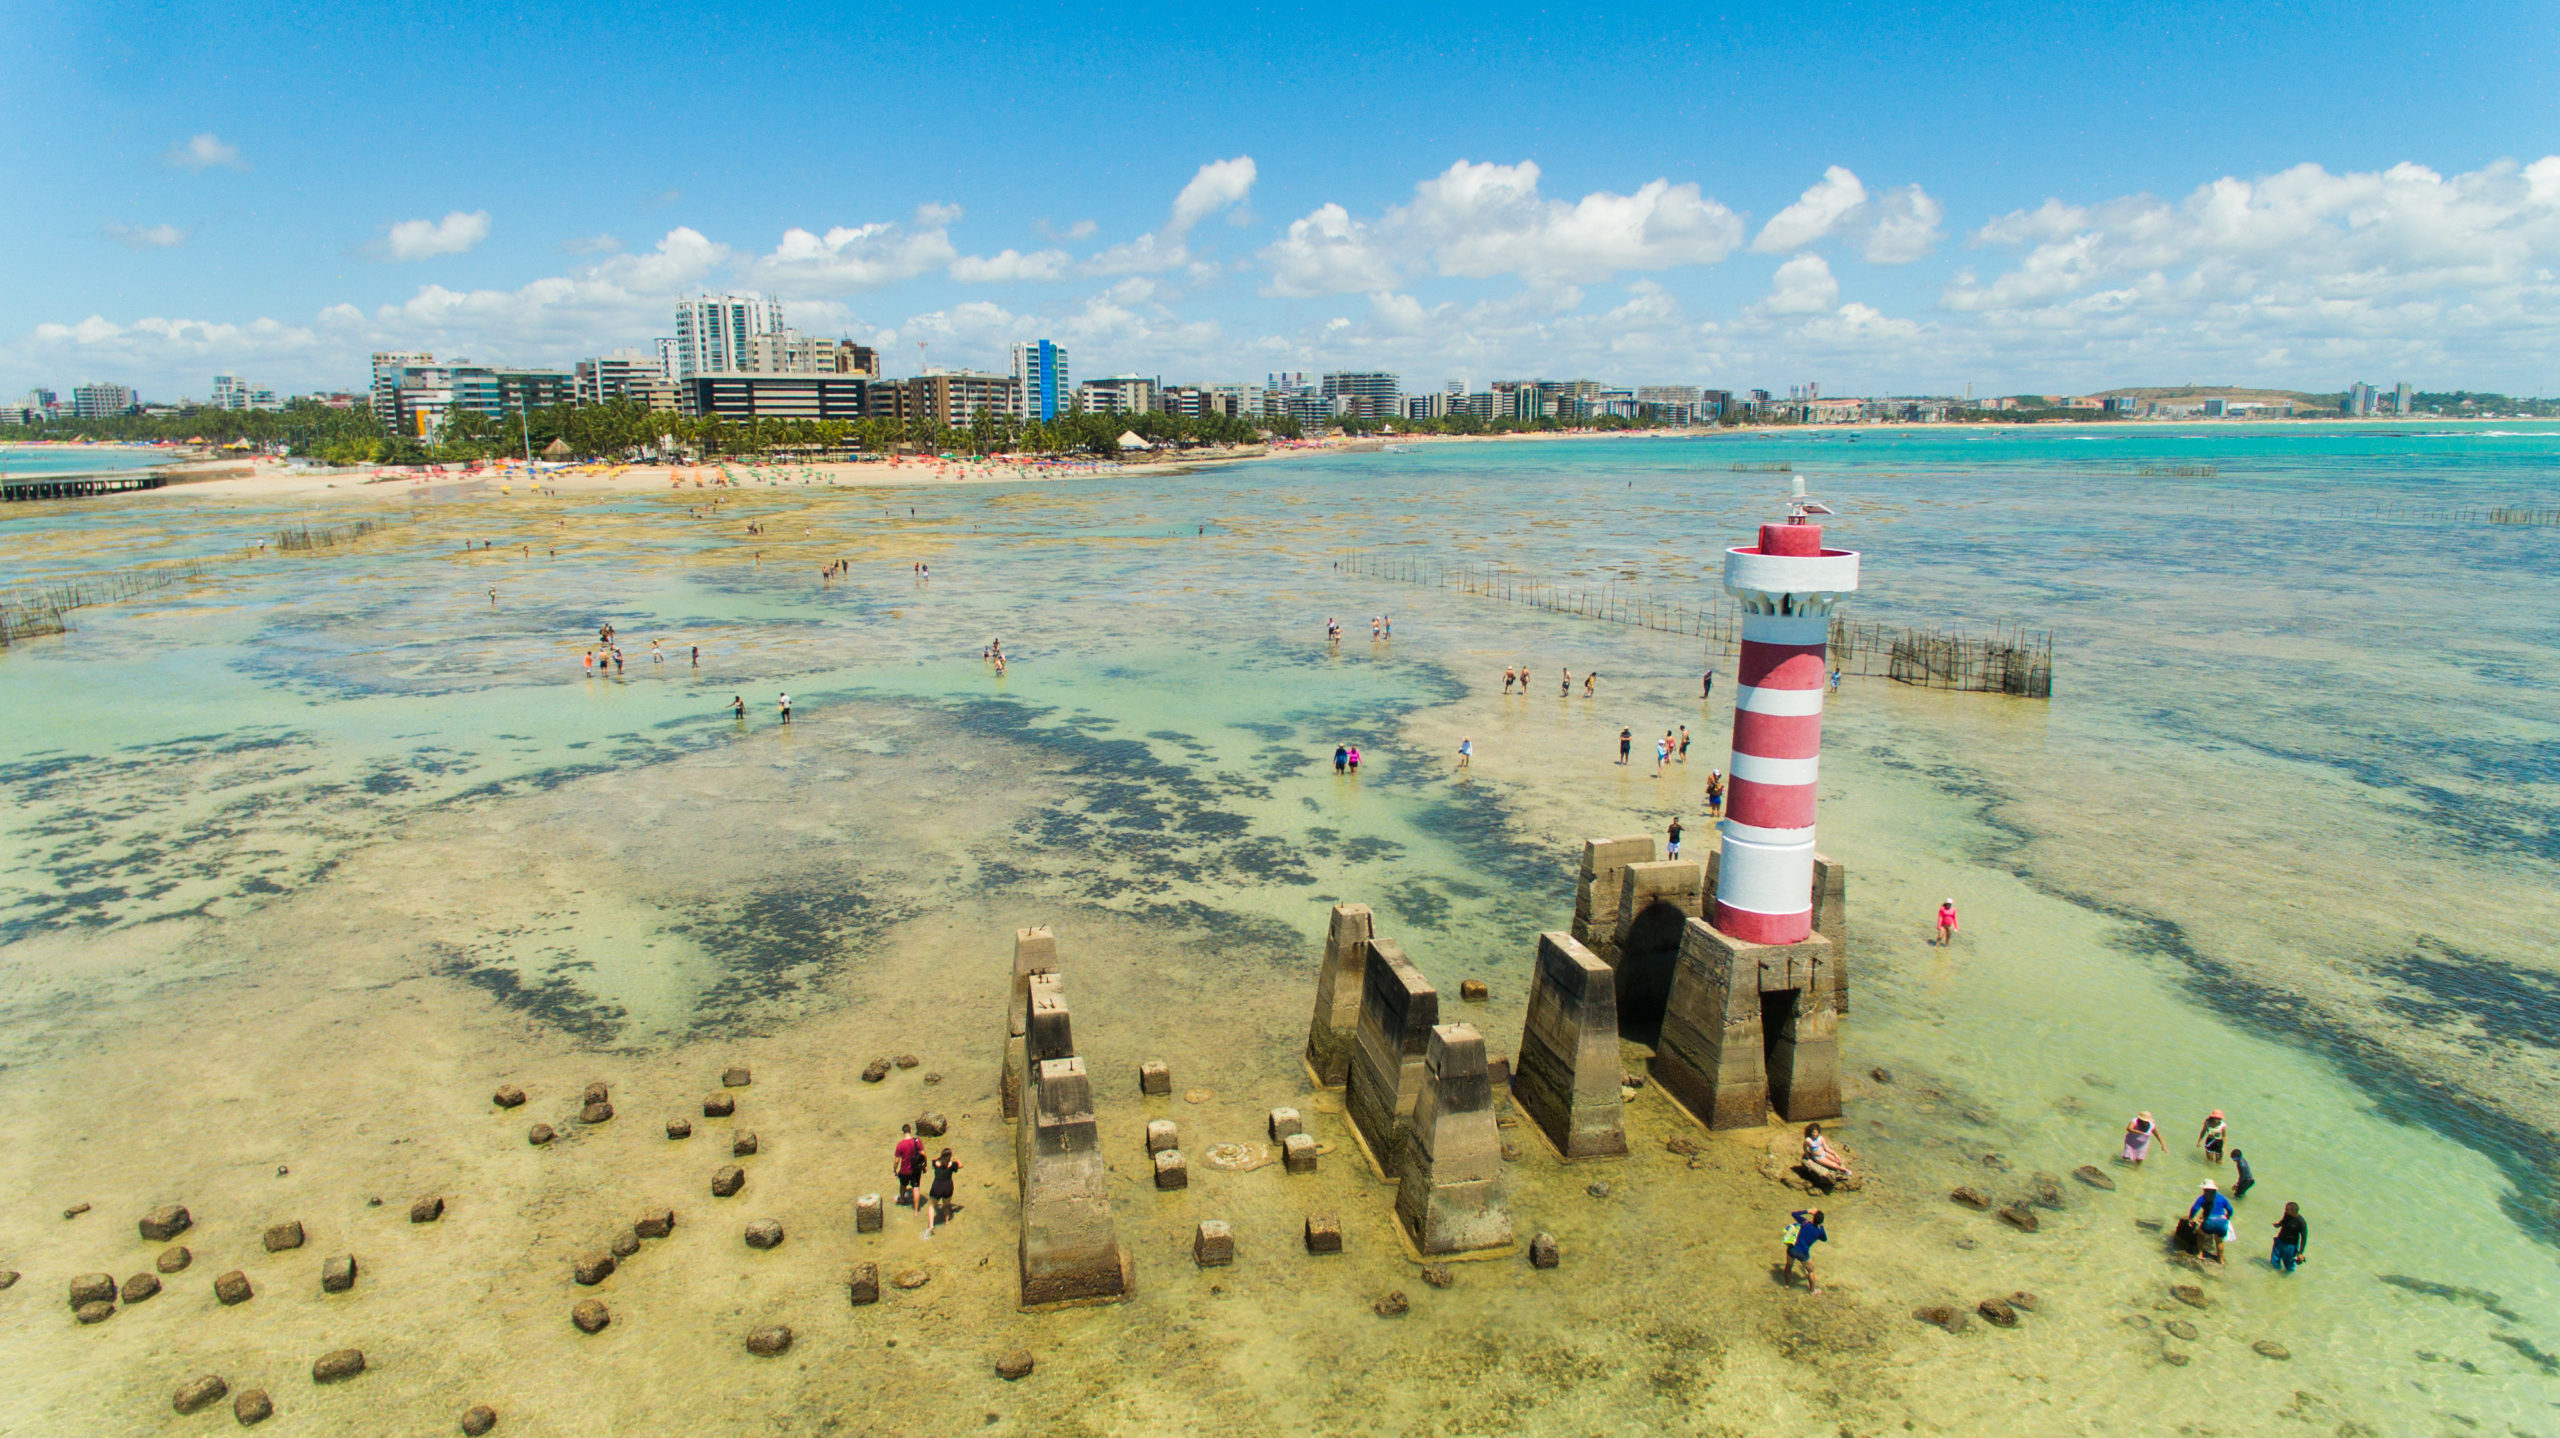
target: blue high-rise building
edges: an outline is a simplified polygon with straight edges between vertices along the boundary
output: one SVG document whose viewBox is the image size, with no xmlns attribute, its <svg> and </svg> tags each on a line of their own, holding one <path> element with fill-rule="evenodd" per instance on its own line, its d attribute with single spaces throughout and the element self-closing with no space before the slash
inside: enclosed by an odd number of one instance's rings
<svg viewBox="0 0 2560 1438">
<path fill-rule="evenodd" d="M 1074 410 L 1074 387 L 1070 376 L 1068 352 L 1049 340 L 1017 344 L 1012 351 L 1012 380 L 1016 416 L 1028 420 L 1049 421 Z"/>
</svg>

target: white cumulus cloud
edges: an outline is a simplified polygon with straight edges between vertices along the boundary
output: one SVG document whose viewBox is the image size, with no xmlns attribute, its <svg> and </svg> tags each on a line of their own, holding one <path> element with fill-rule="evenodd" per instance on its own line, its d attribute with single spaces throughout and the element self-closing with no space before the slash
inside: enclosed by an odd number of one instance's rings
<svg viewBox="0 0 2560 1438">
<path fill-rule="evenodd" d="M 1839 286 L 1826 261 L 1818 254 L 1807 253 L 1794 256 L 1780 265 L 1773 278 L 1772 290 L 1761 307 L 1770 314 L 1805 314 L 1830 310 L 1838 302 Z"/>
<path fill-rule="evenodd" d="M 950 263 L 949 272 L 953 279 L 973 283 L 1001 283 L 1056 280 L 1064 277 L 1072 257 L 1064 251 L 1052 249 L 1025 254 L 1008 248 L 992 256 L 963 256 Z"/>
<path fill-rule="evenodd" d="M 415 261 L 446 255 L 466 253 L 485 240 L 492 228 L 487 211 L 468 212 L 451 211 L 440 220 L 412 219 L 389 225 L 381 243 L 380 253 L 396 261 Z"/>
<path fill-rule="evenodd" d="M 1822 179 L 1765 224 L 1752 246 L 1758 252 L 1782 253 L 1797 250 L 1833 234 L 1865 205 L 1868 192 L 1855 174 L 1842 166 L 1828 166 Z"/>
<path fill-rule="evenodd" d="M 887 221 L 831 228 L 822 235 L 799 227 L 787 230 L 774 250 L 743 266 L 742 277 L 759 288 L 787 298 L 799 295 L 820 296 L 881 288 L 950 266 L 962 258 L 948 236 L 948 226 L 961 216 L 959 207 L 930 204 L 917 208 L 912 228 Z"/>
<path fill-rule="evenodd" d="M 1907 264 L 1933 253 L 1941 236 L 1942 204 L 1916 184 L 1874 195 L 1852 171 L 1837 165 L 1827 167 L 1823 178 L 1765 224 L 1751 247 L 1766 254 L 1798 251 L 1828 238 L 1856 240 L 1863 258 L 1875 264 Z"/>
<path fill-rule="evenodd" d="M 1175 198 L 1166 229 L 1174 235 L 1187 234 L 1199 221 L 1246 200 L 1257 178 L 1257 167 L 1250 155 L 1204 163 Z"/>
<path fill-rule="evenodd" d="M 173 147 L 163 155 L 163 162 L 171 167 L 202 171 L 215 168 L 244 170 L 248 168 L 236 147 L 221 140 L 212 131 L 194 135 L 183 144 Z"/>
<path fill-rule="evenodd" d="M 1328 204 L 1297 221 L 1261 257 L 1271 276 L 1266 293 L 1294 296 L 1390 290 L 1411 270 L 1478 278 L 1512 275 L 1538 284 L 1603 280 L 1621 271 L 1655 271 L 1720 262 L 1742 243 L 1740 217 L 1690 184 L 1656 178 L 1629 194 L 1597 191 L 1574 201 L 1549 198 L 1540 191 L 1540 170 L 1533 161 L 1507 165 L 1460 160 L 1439 175 L 1417 184 L 1412 202 L 1391 208 L 1376 221 L 1359 221 L 1338 204 Z"/>
</svg>

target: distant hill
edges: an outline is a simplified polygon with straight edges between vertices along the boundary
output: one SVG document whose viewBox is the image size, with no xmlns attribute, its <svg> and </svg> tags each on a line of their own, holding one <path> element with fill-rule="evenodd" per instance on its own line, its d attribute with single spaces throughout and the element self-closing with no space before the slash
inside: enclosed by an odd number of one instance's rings
<svg viewBox="0 0 2560 1438">
<path fill-rule="evenodd" d="M 2336 408 L 2343 399 L 2343 392 L 2316 393 L 2242 386 L 2187 386 L 2165 387 L 2127 387 L 2094 392 L 2099 397 L 2125 397 L 2153 401 L 2196 400 L 2206 398 L 2221 398 L 2244 402 L 2292 402 L 2299 406 Z"/>
</svg>

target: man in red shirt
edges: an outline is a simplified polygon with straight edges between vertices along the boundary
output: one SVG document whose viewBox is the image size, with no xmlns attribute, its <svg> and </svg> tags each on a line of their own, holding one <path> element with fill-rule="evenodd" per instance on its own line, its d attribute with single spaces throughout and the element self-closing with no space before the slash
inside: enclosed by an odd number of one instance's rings
<svg viewBox="0 0 2560 1438">
<path fill-rule="evenodd" d="M 896 1174 L 899 1182 L 898 1202 L 903 1206 L 914 1206 L 917 1188 L 926 1164 L 925 1146 L 914 1136 L 912 1124 L 903 1124 L 901 1137 L 894 1149 Z"/>
</svg>

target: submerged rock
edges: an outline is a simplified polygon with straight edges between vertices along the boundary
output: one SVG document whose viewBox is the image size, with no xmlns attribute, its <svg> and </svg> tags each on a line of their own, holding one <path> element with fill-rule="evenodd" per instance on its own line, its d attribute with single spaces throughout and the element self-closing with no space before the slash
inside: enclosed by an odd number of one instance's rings
<svg viewBox="0 0 2560 1438">
<path fill-rule="evenodd" d="M 670 1236 L 676 1220 L 672 1209 L 662 1207 L 645 1212 L 635 1224 L 634 1231 L 643 1239 L 661 1239 Z"/>
<path fill-rule="evenodd" d="M 1961 1308 L 1943 1305 L 1929 1305 L 1916 1309 L 1913 1316 L 1920 1321 L 1937 1326 L 1951 1333 L 1962 1331 L 1969 1323 L 1968 1315 Z"/>
<path fill-rule="evenodd" d="M 782 1225 L 771 1219 L 754 1221 L 744 1229 L 744 1240 L 749 1247 L 762 1251 L 770 1250 L 780 1245 L 784 1240 L 785 1234 Z"/>
<path fill-rule="evenodd" d="M 1489 988 L 1483 981 L 1470 979 L 1461 981 L 1460 996 L 1463 1001 L 1472 1002 L 1483 1002 L 1489 1000 Z"/>
<path fill-rule="evenodd" d="M 183 1205 L 169 1204 L 156 1208 L 142 1216 L 138 1221 L 139 1234 L 145 1241 L 166 1242 L 175 1238 L 192 1226 L 191 1215 Z"/>
<path fill-rule="evenodd" d="M 745 1345 L 749 1352 L 758 1356 L 777 1356 L 789 1350 L 793 1340 L 792 1329 L 783 1325 L 772 1325 L 756 1329 L 748 1335 Z"/>
<path fill-rule="evenodd" d="M 613 1118 L 614 1111 L 610 1103 L 601 1101 L 585 1105 L 580 1114 L 581 1124 L 593 1125 L 607 1122 Z"/>
<path fill-rule="evenodd" d="M 219 1401 L 230 1393 L 227 1380 L 217 1375 L 204 1375 L 185 1384 L 176 1390 L 173 1400 L 173 1407 L 179 1414 L 193 1414 Z"/>
<path fill-rule="evenodd" d="M 78 1276 L 71 1280 L 68 1287 L 68 1302 L 75 1308 L 91 1302 L 114 1300 L 118 1292 L 118 1284 L 110 1273 L 92 1273 Z"/>
<path fill-rule="evenodd" d="M 639 1252 L 641 1245 L 641 1237 L 636 1228 L 624 1228 L 616 1232 L 609 1241 L 608 1248 L 617 1261 L 629 1259 Z"/>
<path fill-rule="evenodd" d="M 2281 1361 L 2290 1359 L 2289 1348 L 2274 1340 L 2262 1339 L 2254 1342 L 2251 1346 L 2253 1351 L 2266 1358 Z"/>
<path fill-rule="evenodd" d="M 921 1060 L 919 1056 L 913 1053 L 901 1053 L 895 1060 L 895 1066 L 900 1069 L 912 1069 L 920 1066 Z"/>
<path fill-rule="evenodd" d="M 996 1374 L 1007 1381 L 1016 1381 L 1031 1374 L 1035 1367 L 1035 1356 L 1026 1348 L 1015 1348 L 999 1358 L 994 1365 Z"/>
<path fill-rule="evenodd" d="M 2058 1211 L 2065 1206 L 2059 1176 L 2039 1172 L 2032 1175 L 2030 1201 L 2039 1207 Z"/>
<path fill-rule="evenodd" d="M 241 1391 L 235 1398 L 233 1406 L 237 1422 L 244 1427 L 251 1426 L 264 1421 L 274 1413 L 273 1404 L 265 1389 L 253 1389 Z"/>
<path fill-rule="evenodd" d="M 481 1438 L 492 1431 L 497 1423 L 497 1413 L 487 1405 L 475 1405 L 464 1413 L 460 1421 L 461 1431 L 469 1438 Z"/>
<path fill-rule="evenodd" d="M 915 1290 L 924 1286 L 931 1281 L 931 1272 L 922 1268 L 909 1268 L 897 1272 L 891 1279 L 893 1286 L 901 1290 Z"/>
<path fill-rule="evenodd" d="M 884 1081 L 890 1070 L 890 1062 L 884 1058 L 874 1058 L 862 1071 L 860 1076 L 863 1082 L 875 1084 Z"/>
<path fill-rule="evenodd" d="M 2040 1221 L 2033 1212 L 2019 1205 L 2009 1205 L 2001 1208 L 1996 1215 L 2003 1221 L 2024 1232 L 2036 1232 L 2040 1226 Z"/>
<path fill-rule="evenodd" d="M 2172 1285 L 2171 1293 L 2178 1301 L 2192 1307 L 2201 1309 L 2210 1306 L 2210 1298 L 2200 1286 L 2189 1284 Z"/>
<path fill-rule="evenodd" d="M 610 1103 L 609 1087 L 603 1081 L 594 1081 L 585 1086 L 582 1097 L 582 1104 L 589 1106 Z"/>
<path fill-rule="evenodd" d="M 214 1289 L 217 1300 L 226 1306 L 235 1306 L 254 1297 L 254 1289 L 245 1274 L 237 1269 L 219 1276 L 215 1281 Z"/>
<path fill-rule="evenodd" d="M 1455 1281 L 1454 1271 L 1448 1264 L 1435 1263 L 1422 1266 L 1418 1274 L 1428 1286 L 1437 1289 L 1446 1289 L 1452 1287 Z"/>
<path fill-rule="evenodd" d="M 511 1109 L 523 1105 L 527 1100 L 525 1092 L 521 1087 L 513 1084 L 500 1085 L 493 1095 L 493 1103 L 500 1108 Z"/>
<path fill-rule="evenodd" d="M 354 1348 L 344 1348 L 324 1354 L 313 1363 L 312 1374 L 315 1383 L 334 1383 L 354 1377 L 365 1371 L 366 1359 L 362 1351 Z"/>
<path fill-rule="evenodd" d="M 527 1140 L 531 1146 L 543 1146 L 553 1142 L 557 1135 L 549 1124 L 536 1122 L 528 1131 Z"/>
<path fill-rule="evenodd" d="M 155 1273 L 144 1272 L 132 1275 L 125 1281 L 120 1290 L 121 1301 L 127 1305 L 139 1303 L 157 1295 L 162 1289 L 161 1281 Z"/>
<path fill-rule="evenodd" d="M 575 1282 L 582 1286 L 595 1286 L 611 1276 L 618 1264 L 609 1252 L 593 1251 L 578 1258 L 573 1265 L 573 1277 Z"/>
<path fill-rule="evenodd" d="M 2037 1309 L 2039 1301 L 2034 1293 L 2027 1291 L 2017 1291 L 2009 1295 L 2008 1302 L 2017 1310 L 2031 1312 Z"/>
<path fill-rule="evenodd" d="M 413 1224 L 433 1223 L 440 1220 L 445 1210 L 445 1201 L 441 1196 L 430 1195 L 416 1199 L 411 1206 L 409 1217 Z"/>
<path fill-rule="evenodd" d="M 0 1270 L 0 1291 L 4 1291 L 14 1286 L 21 1276 L 17 1270 Z"/>
<path fill-rule="evenodd" d="M 1951 1201 L 1961 1206 L 1979 1211 L 1992 1207 L 1989 1197 L 1968 1186 L 1959 1186 L 1950 1192 L 1949 1197 Z"/>
<path fill-rule="evenodd" d="M 2196 1341 L 2199 1336 L 2199 1330 L 2191 1323 L 2182 1319 L 2171 1319 L 2160 1325 L 2170 1336 L 2187 1341 Z"/>
<path fill-rule="evenodd" d="M 1393 1290 L 1378 1299 L 1372 1305 L 1375 1313 L 1383 1317 L 1394 1317 L 1406 1314 L 1409 1310 L 1410 1305 L 1406 1295 L 1402 1290 Z"/>
<path fill-rule="evenodd" d="M 74 1311 L 76 1320 L 83 1325 L 92 1325 L 111 1319 L 117 1310 L 113 1301 L 97 1300 L 78 1305 Z"/>
<path fill-rule="evenodd" d="M 2117 1186 L 2113 1178 L 2095 1165 L 2083 1165 L 2073 1170 L 2073 1177 L 2087 1186 L 2106 1191 L 2114 1191 Z"/>
<path fill-rule="evenodd" d="M 2007 1302 L 1998 1298 L 1986 1298 L 1977 1305 L 1976 1310 L 1985 1320 L 1999 1327 L 2008 1328 L 2015 1327 L 2018 1321 L 2016 1310 Z"/>
<path fill-rule="evenodd" d="M 611 1323 L 610 1315 L 606 1305 L 597 1300 L 590 1298 L 578 1301 L 574 1306 L 571 1315 L 572 1323 L 580 1332 L 591 1335 L 601 1331 Z"/>
<path fill-rule="evenodd" d="M 722 1087 L 733 1088 L 749 1086 L 752 1082 L 751 1070 L 743 1065 L 735 1065 L 724 1070 L 721 1079 Z"/>
<path fill-rule="evenodd" d="M 939 1137 L 948 1133 L 948 1122 L 944 1114 L 939 1111 L 927 1111 L 916 1116 L 914 1120 L 914 1131 L 918 1137 Z"/>
</svg>

